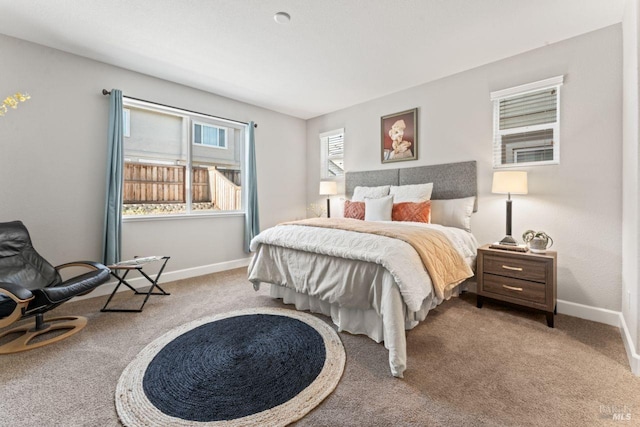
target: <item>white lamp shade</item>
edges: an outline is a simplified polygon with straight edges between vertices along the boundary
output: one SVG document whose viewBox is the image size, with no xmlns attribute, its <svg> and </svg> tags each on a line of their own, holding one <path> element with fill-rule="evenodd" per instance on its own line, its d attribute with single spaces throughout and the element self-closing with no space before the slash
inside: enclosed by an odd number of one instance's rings
<svg viewBox="0 0 640 427">
<path fill-rule="evenodd" d="M 337 183 L 334 181 L 322 181 L 320 182 L 319 193 L 321 195 L 336 195 L 337 193 Z"/>
<path fill-rule="evenodd" d="M 493 175 L 492 193 L 501 194 L 505 194 L 509 193 L 514 194 L 528 194 L 527 171 L 496 171 Z"/>
</svg>

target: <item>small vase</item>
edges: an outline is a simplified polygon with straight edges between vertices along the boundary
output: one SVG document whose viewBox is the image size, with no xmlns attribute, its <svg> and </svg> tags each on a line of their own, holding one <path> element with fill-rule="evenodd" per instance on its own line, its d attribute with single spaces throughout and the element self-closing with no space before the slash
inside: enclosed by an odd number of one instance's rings
<svg viewBox="0 0 640 427">
<path fill-rule="evenodd" d="M 546 252 L 548 241 L 545 240 L 540 238 L 533 238 L 529 243 L 529 248 L 531 252 L 536 253 L 542 253 Z"/>
</svg>

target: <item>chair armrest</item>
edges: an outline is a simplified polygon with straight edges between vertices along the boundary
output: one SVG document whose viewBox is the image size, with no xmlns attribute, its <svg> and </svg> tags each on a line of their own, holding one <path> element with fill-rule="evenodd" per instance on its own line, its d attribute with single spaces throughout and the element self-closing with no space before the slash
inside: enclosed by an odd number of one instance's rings
<svg viewBox="0 0 640 427">
<path fill-rule="evenodd" d="M 11 283 L 0 282 L 0 294 L 6 295 L 15 301 L 19 303 L 28 301 L 34 298 L 34 296 L 31 291 L 19 285 Z"/>
<path fill-rule="evenodd" d="M 87 267 L 89 271 L 66 280 L 63 282 L 54 286 L 46 287 L 41 290 L 43 294 L 51 303 L 57 304 L 70 299 L 75 296 L 85 295 L 90 292 L 96 287 L 108 281 L 110 277 L 111 270 L 102 264 L 89 261 L 79 261 L 65 264 L 55 267 L 58 271 L 64 268 L 71 267 Z"/>
<path fill-rule="evenodd" d="M 0 282 L 0 295 L 5 295 L 15 302 L 15 309 L 8 315 L 6 317 L 0 318 L 0 328 L 3 328 L 12 324 L 21 318 L 29 304 L 29 302 L 36 297 L 29 290 L 19 285 L 11 283 Z"/>
<path fill-rule="evenodd" d="M 104 269 L 109 270 L 107 267 L 100 263 L 95 262 L 91 261 L 78 261 L 64 264 L 55 267 L 56 270 L 60 270 L 65 268 L 74 267 L 85 267 L 92 270 L 100 270 Z"/>
</svg>

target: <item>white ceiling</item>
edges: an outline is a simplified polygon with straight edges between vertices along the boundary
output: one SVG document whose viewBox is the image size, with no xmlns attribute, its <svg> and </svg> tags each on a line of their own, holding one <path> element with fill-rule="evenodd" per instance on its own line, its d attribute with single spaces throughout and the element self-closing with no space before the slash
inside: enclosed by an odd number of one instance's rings
<svg viewBox="0 0 640 427">
<path fill-rule="evenodd" d="M 327 113 L 620 22 L 625 0 L 0 0 L 0 29 L 1 33 L 250 103 L 305 119 Z M 272 17 L 278 11 L 288 12 L 292 18 L 288 25 L 278 25 Z"/>
</svg>

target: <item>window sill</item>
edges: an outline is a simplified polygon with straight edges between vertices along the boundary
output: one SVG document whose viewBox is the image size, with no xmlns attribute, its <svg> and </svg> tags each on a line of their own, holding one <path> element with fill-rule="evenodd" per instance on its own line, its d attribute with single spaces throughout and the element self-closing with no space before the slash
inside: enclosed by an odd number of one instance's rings
<svg viewBox="0 0 640 427">
<path fill-rule="evenodd" d="M 195 142 L 191 144 L 195 147 L 201 147 L 211 149 L 222 150 L 226 150 L 229 148 L 226 146 L 216 146 L 199 143 L 195 143 Z"/>
<path fill-rule="evenodd" d="M 518 163 L 513 163 L 497 165 L 494 165 L 493 169 L 521 168 L 528 167 L 538 166 L 559 165 L 561 161 L 557 160 L 549 160 L 547 161 L 526 162 Z"/>
<path fill-rule="evenodd" d="M 122 216 L 123 223 L 130 222 L 160 221 L 163 220 L 179 220 L 202 219 L 207 219 L 225 217 L 245 217 L 245 211 L 231 211 L 229 212 L 205 213 L 177 214 L 159 215 Z"/>
</svg>

